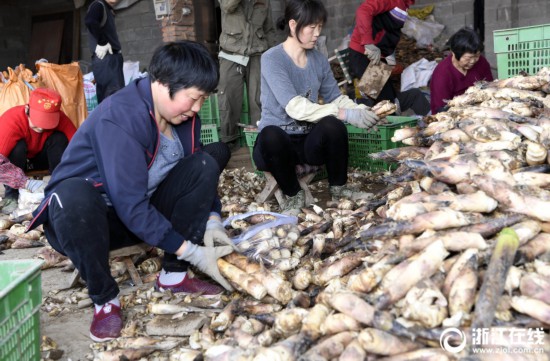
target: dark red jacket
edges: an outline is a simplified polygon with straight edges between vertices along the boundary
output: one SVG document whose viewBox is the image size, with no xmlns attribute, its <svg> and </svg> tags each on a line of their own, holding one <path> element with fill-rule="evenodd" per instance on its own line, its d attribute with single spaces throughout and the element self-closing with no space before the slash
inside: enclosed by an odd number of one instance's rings
<svg viewBox="0 0 550 361">
<path fill-rule="evenodd" d="M 465 91 L 476 82 L 484 80 L 490 82 L 493 78 L 489 63 L 482 55 L 474 66 L 464 76 L 460 71 L 456 69 L 452 63 L 452 53 L 437 65 L 433 72 L 430 84 L 430 102 L 432 114 L 436 114 L 446 105 L 446 101 L 452 99 L 456 96 L 464 94 Z"/>
</svg>

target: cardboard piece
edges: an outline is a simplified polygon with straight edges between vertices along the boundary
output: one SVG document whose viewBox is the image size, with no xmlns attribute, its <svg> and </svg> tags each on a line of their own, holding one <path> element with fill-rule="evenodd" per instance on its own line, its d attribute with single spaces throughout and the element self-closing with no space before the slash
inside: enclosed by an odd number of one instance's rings
<svg viewBox="0 0 550 361">
<path fill-rule="evenodd" d="M 382 62 L 376 65 L 370 62 L 367 68 L 361 78 L 359 82 L 358 87 L 362 94 L 371 98 L 376 99 L 379 95 L 382 89 L 388 80 L 394 67 Z"/>
</svg>

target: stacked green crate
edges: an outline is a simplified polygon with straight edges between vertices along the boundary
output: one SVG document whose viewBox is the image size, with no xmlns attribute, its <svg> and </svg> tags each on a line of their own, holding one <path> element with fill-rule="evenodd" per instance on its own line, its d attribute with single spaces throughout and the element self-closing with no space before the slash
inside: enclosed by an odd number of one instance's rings
<svg viewBox="0 0 550 361">
<path fill-rule="evenodd" d="M 202 106 L 198 113 L 199 116 L 203 125 L 215 124 L 217 128 L 217 132 L 219 133 L 220 125 L 220 117 L 217 94 L 211 94 L 205 101 Z M 244 85 L 243 96 L 243 100 L 241 112 L 240 123 L 250 125 L 249 107 L 247 90 L 246 85 Z M 246 146 L 245 136 L 241 127 L 240 132 L 241 146 Z M 209 132 L 213 132 L 211 128 L 209 128 Z"/>
<path fill-rule="evenodd" d="M 496 55 L 498 72 L 498 78 L 503 79 L 512 77 L 524 72 L 530 75 L 536 74 L 541 68 L 550 66 L 550 24 L 531 26 L 494 31 L 494 51 Z"/>
<path fill-rule="evenodd" d="M 201 128 L 201 132 L 200 139 L 202 144 L 205 145 L 215 142 L 219 142 L 218 127 L 214 124 L 203 124 Z"/>
<path fill-rule="evenodd" d="M 201 120 L 202 124 L 215 124 L 218 128 L 220 125 L 220 119 L 219 112 L 217 94 L 211 94 L 204 102 L 201 108 L 198 113 Z"/>
</svg>

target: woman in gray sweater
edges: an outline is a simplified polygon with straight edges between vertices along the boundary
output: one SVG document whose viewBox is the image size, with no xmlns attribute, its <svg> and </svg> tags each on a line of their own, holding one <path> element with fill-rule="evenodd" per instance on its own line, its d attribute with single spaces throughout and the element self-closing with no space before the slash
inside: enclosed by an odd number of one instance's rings
<svg viewBox="0 0 550 361">
<path fill-rule="evenodd" d="M 284 19 L 279 20 L 278 27 L 287 31 L 287 39 L 282 43 L 266 51 L 261 58 L 261 93 L 262 115 L 259 124 L 260 131 L 254 147 L 253 158 L 259 170 L 271 172 L 287 199 L 282 208 L 284 213 L 295 214 L 305 205 L 305 195 L 299 184 L 295 169 L 298 164 L 326 165 L 330 192 L 333 198 L 348 197 L 354 199 L 367 197 L 367 193 L 358 192 L 346 186 L 348 162 L 348 138 L 344 121 L 358 127 L 367 129 L 375 125 L 380 120 L 367 106 L 354 103 L 351 99 L 341 93 L 332 72 L 327 58 L 314 48 L 327 17 L 327 12 L 322 2 L 318 0 L 289 0 L 286 5 Z"/>
</svg>

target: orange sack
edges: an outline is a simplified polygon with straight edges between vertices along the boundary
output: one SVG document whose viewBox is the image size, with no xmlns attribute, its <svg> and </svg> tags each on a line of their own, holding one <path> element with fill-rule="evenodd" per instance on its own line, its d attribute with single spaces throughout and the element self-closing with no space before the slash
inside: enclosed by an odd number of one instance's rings
<svg viewBox="0 0 550 361">
<path fill-rule="evenodd" d="M 16 73 L 12 68 L 8 67 L 8 71 L 7 82 L 2 84 L 0 91 L 0 116 L 7 110 L 15 106 L 27 104 L 31 90 L 25 83 Z"/>
<path fill-rule="evenodd" d="M 86 102 L 84 93 L 83 76 L 78 62 L 73 62 L 69 64 L 62 65 L 50 63 L 41 63 L 37 64 L 38 68 L 38 73 L 42 81 L 46 87 L 55 89 L 61 95 L 62 101 L 62 105 L 61 109 L 71 120 L 77 129 L 81 125 L 88 115 Z"/>
</svg>

